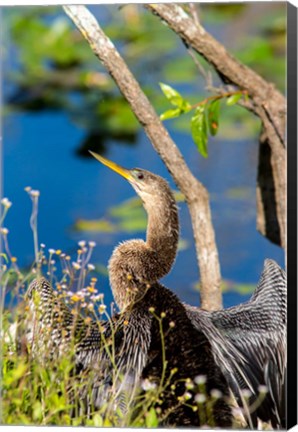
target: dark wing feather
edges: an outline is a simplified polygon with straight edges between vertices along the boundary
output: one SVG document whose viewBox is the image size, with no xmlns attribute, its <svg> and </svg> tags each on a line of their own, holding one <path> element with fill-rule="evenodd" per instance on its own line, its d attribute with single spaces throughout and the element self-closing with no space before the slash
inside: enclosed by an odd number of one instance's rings
<svg viewBox="0 0 298 432">
<path fill-rule="evenodd" d="M 205 326 L 205 331 L 215 349 L 215 356 L 220 357 L 219 351 L 223 352 L 224 360 L 218 362 L 230 384 L 231 388 L 238 399 L 240 398 L 239 387 L 242 389 L 247 388 L 251 390 L 253 394 L 250 400 L 250 404 L 255 404 L 259 395 L 259 385 L 265 385 L 269 390 L 264 400 L 251 414 L 251 420 L 255 428 L 259 417 L 262 421 L 271 421 L 273 427 L 279 427 L 284 426 L 284 409 L 283 405 L 284 397 L 286 359 L 286 274 L 273 260 L 266 260 L 259 283 L 253 295 L 249 301 L 238 306 L 214 312 L 209 312 L 196 309 L 196 314 L 211 320 L 219 333 L 210 332 L 209 328 Z M 194 308 L 188 308 L 190 317 L 195 325 L 198 325 L 198 320 L 194 315 Z M 238 366 L 238 370 L 235 367 L 235 360 Z M 237 361 L 237 352 L 240 357 Z M 239 367 L 242 371 L 239 375 Z"/>
</svg>

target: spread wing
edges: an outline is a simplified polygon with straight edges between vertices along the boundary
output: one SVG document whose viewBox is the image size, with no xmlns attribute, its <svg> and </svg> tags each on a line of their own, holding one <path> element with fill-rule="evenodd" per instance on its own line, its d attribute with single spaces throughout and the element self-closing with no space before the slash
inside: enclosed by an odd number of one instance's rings
<svg viewBox="0 0 298 432">
<path fill-rule="evenodd" d="M 249 403 L 254 408 L 250 415 L 250 420 L 255 428 L 258 418 L 264 421 L 271 421 L 273 427 L 284 426 L 284 401 L 286 357 L 286 273 L 272 260 L 266 260 L 259 283 L 251 299 L 244 304 L 223 310 L 212 312 L 208 312 L 192 308 L 188 314 L 195 325 L 201 326 L 201 330 L 205 331 L 214 348 L 214 354 L 228 381 L 236 397 L 241 405 L 241 393 L 239 389 L 248 388 L 252 393 Z M 201 323 L 203 319 L 211 321 L 216 330 L 210 331 L 211 325 L 207 326 Z M 265 385 L 268 391 L 265 397 L 260 394 L 260 385 Z M 204 316 L 198 320 L 198 315 Z"/>
<path fill-rule="evenodd" d="M 22 322 L 23 335 L 17 334 L 18 340 L 23 340 L 25 331 L 26 342 L 30 347 L 30 352 L 37 358 L 52 362 L 60 358 L 69 350 L 73 349 L 73 372 L 79 384 L 80 413 L 90 414 L 94 409 L 102 408 L 115 410 L 119 407 L 122 413 L 126 412 L 139 386 L 141 373 L 147 361 L 147 353 L 150 342 L 150 334 L 151 318 L 134 313 L 124 313 L 114 316 L 108 321 L 86 323 L 82 316 L 72 314 L 64 302 L 58 298 L 49 282 L 44 278 L 38 278 L 31 283 L 26 294 L 26 299 L 29 305 L 29 312 Z M 74 394 L 70 388 L 70 395 Z"/>
</svg>

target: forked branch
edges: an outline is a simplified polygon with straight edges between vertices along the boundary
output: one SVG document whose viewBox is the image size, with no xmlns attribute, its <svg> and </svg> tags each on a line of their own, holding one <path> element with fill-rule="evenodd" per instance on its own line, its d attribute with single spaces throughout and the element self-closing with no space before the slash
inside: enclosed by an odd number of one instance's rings
<svg viewBox="0 0 298 432">
<path fill-rule="evenodd" d="M 249 107 L 262 121 L 262 133 L 260 139 L 257 194 L 257 226 L 259 231 L 273 242 L 285 247 L 286 243 L 286 160 L 285 137 L 286 113 L 286 101 L 283 95 L 270 83 L 265 80 L 253 70 L 240 62 L 227 51 L 224 46 L 209 34 L 201 24 L 197 22 L 190 16 L 177 4 L 170 3 L 146 4 L 146 8 L 159 17 L 181 38 L 183 42 L 205 58 L 214 68 L 225 84 L 231 84 L 248 93 L 252 102 Z"/>
<path fill-rule="evenodd" d="M 111 41 L 105 34 L 92 14 L 83 6 L 65 6 L 64 9 L 89 43 L 92 50 L 104 65 L 114 80 L 123 95 L 129 103 L 133 112 L 145 131 L 154 148 L 163 160 L 178 187 L 185 196 L 190 212 L 200 272 L 201 286 L 201 306 L 208 310 L 215 310 L 222 307 L 222 297 L 220 287 L 221 278 L 219 261 L 210 209 L 208 192 L 202 184 L 193 176 L 185 162 L 178 148 L 161 122 L 153 107 L 128 68 L 125 62 Z"/>
</svg>

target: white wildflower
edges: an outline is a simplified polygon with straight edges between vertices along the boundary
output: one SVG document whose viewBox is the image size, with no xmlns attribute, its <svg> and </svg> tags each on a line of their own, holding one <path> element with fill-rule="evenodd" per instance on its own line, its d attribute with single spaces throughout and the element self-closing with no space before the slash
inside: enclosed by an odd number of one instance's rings
<svg viewBox="0 0 298 432">
<path fill-rule="evenodd" d="M 203 394 L 200 393 L 196 395 L 195 398 L 195 402 L 200 403 L 204 403 L 206 400 L 206 396 L 207 395 Z"/>
<path fill-rule="evenodd" d="M 248 398 L 251 397 L 252 394 L 250 390 L 248 389 L 243 389 L 242 392 L 242 394 L 244 398 Z"/>
<path fill-rule="evenodd" d="M 222 392 L 220 390 L 216 389 L 212 389 L 211 392 L 211 394 L 212 398 L 217 399 L 221 398 L 222 396 Z"/>
<path fill-rule="evenodd" d="M 5 197 L 5 199 L 4 197 L 1 201 L 1 203 L 6 209 L 7 207 L 7 209 L 11 207 L 12 203 L 13 202 L 9 201 L 9 199 Z"/>
<path fill-rule="evenodd" d="M 77 262 L 72 262 L 72 265 L 75 270 L 79 270 L 81 267 L 79 263 Z"/>
<path fill-rule="evenodd" d="M 196 376 L 194 380 L 196 384 L 205 384 L 206 382 L 206 376 L 204 375 L 200 375 Z"/>
<path fill-rule="evenodd" d="M 269 391 L 268 390 L 267 386 L 263 385 L 259 385 L 258 389 L 259 393 L 265 394 Z"/>
<path fill-rule="evenodd" d="M 191 382 L 187 382 L 186 381 L 185 386 L 188 390 L 190 390 L 194 388 L 194 384 L 190 381 Z"/>
<path fill-rule="evenodd" d="M 40 193 L 40 191 L 38 190 L 31 190 L 30 192 L 30 196 L 33 197 L 39 197 Z"/>
<path fill-rule="evenodd" d="M 99 313 L 102 314 L 104 313 L 106 309 L 106 305 L 102 304 L 101 304 L 98 309 Z"/>
<path fill-rule="evenodd" d="M 156 384 L 152 382 L 148 379 L 144 379 L 141 384 L 142 388 L 144 391 L 148 391 L 152 390 L 156 388 Z"/>
<path fill-rule="evenodd" d="M 89 241 L 88 244 L 90 248 L 94 248 L 96 245 L 97 244 L 93 241 Z"/>
</svg>

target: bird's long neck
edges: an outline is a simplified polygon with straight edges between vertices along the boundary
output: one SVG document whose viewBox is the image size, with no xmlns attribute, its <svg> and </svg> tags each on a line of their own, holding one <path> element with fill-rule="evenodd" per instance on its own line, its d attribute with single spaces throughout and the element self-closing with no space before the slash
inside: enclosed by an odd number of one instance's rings
<svg viewBox="0 0 298 432">
<path fill-rule="evenodd" d="M 177 250 L 179 235 L 179 226 L 178 213 L 175 200 L 170 188 L 169 191 L 161 196 L 152 205 L 143 203 L 148 215 L 148 224 L 147 228 L 146 243 L 142 240 L 130 240 L 119 245 L 114 251 L 110 260 L 109 265 L 110 282 L 115 300 L 121 309 L 132 303 L 145 293 L 150 286 L 157 282 L 170 271 L 175 259 Z"/>
<path fill-rule="evenodd" d="M 156 280 L 158 280 L 169 272 L 174 262 L 177 251 L 179 236 L 179 226 L 178 213 L 176 203 L 172 193 L 170 193 L 162 199 L 151 208 L 147 209 L 148 217 L 148 221 L 146 239 L 147 246 L 157 254 L 159 262 L 158 268 L 156 268 Z"/>
</svg>

